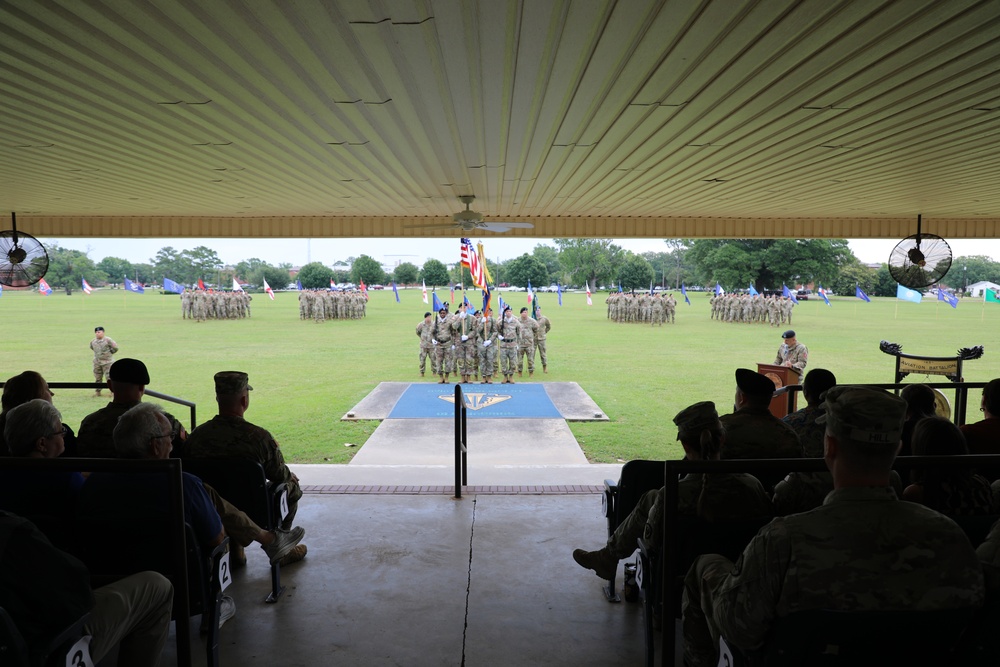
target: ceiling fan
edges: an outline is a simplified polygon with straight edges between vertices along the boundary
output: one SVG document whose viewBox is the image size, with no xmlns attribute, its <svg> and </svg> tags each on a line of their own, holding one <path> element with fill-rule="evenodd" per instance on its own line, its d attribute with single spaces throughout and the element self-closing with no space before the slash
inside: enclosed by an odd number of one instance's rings
<svg viewBox="0 0 1000 667">
<path fill-rule="evenodd" d="M 465 204 L 466 210 L 453 214 L 453 224 L 408 225 L 404 227 L 409 228 L 436 229 L 455 229 L 467 234 L 476 231 L 505 232 L 515 228 L 522 228 L 529 229 L 534 227 L 533 223 L 523 222 L 493 221 L 485 222 L 481 213 L 470 209 L 471 204 L 475 199 L 475 195 L 462 195 L 458 199 Z"/>
</svg>

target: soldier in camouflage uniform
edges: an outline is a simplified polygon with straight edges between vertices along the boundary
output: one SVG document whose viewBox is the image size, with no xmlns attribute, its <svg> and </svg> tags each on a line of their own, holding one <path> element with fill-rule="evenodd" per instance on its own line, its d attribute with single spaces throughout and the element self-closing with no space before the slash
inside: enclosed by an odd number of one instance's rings
<svg viewBox="0 0 1000 667">
<path fill-rule="evenodd" d="M 536 307 L 536 316 L 537 330 L 535 336 L 535 347 L 539 355 L 543 369 L 543 373 L 547 373 L 547 357 L 546 340 L 547 334 L 551 329 L 551 322 L 546 316 L 542 315 L 542 311 L 541 307 Z"/>
<path fill-rule="evenodd" d="M 734 413 L 723 416 L 721 420 L 726 430 L 726 447 L 722 457 L 729 459 L 786 458 L 797 458 L 802 456 L 802 447 L 798 437 L 793 430 L 770 413 L 769 406 L 775 387 L 772 381 L 765 376 L 748 369 L 738 369 L 735 373 L 737 388 Z"/>
<path fill-rule="evenodd" d="M 104 327 L 99 326 L 95 328 L 95 337 L 90 344 L 90 348 L 93 352 L 94 356 L 93 363 L 93 371 L 96 383 L 100 383 L 104 382 L 105 378 L 109 378 L 109 371 L 113 361 L 112 357 L 119 349 L 117 345 L 113 339 L 106 337 Z M 94 395 L 101 396 L 101 388 L 97 388 Z"/>
<path fill-rule="evenodd" d="M 483 384 L 491 384 L 496 371 L 497 346 L 499 331 L 499 327 L 496 319 L 492 317 L 492 310 L 488 307 L 481 317 L 476 320 L 476 337 L 479 366 Z"/>
<path fill-rule="evenodd" d="M 796 341 L 795 331 L 791 330 L 787 330 L 782 335 L 783 342 L 778 350 L 774 364 L 789 367 L 798 372 L 799 376 L 799 384 L 803 382 L 803 373 L 808 360 L 808 350 L 806 346 Z"/>
<path fill-rule="evenodd" d="M 101 458 L 117 458 L 113 440 L 113 432 L 120 416 L 132 407 L 140 403 L 146 386 L 150 382 L 148 371 L 144 363 L 137 359 L 123 358 L 113 363 L 109 373 L 108 384 L 113 396 L 109 404 L 83 418 L 77 437 L 77 449 L 80 457 Z M 182 424 L 169 413 L 165 413 L 171 425 L 173 439 L 172 443 L 174 450 L 180 452 L 188 435 Z"/>
<path fill-rule="evenodd" d="M 771 502 L 759 481 L 749 474 L 717 474 L 690 474 L 678 481 L 678 514 L 688 516 L 698 516 L 710 520 L 733 519 L 771 515 Z M 606 546 L 600 550 L 589 552 L 578 549 L 573 552 L 574 560 L 583 567 L 594 570 L 600 578 L 614 580 L 619 560 L 627 558 L 637 549 L 637 540 L 641 537 L 655 545 L 662 544 L 663 506 L 663 487 L 645 493 L 635 508 L 608 539 Z M 675 416 L 674 421 L 687 460 L 718 460 L 724 447 L 725 433 L 713 402 L 700 402 L 686 408 Z"/>
<path fill-rule="evenodd" d="M 474 320 L 468 311 L 467 306 L 463 301 L 452 320 L 452 336 L 455 347 L 455 372 L 461 375 L 461 383 L 470 383 L 470 377 L 475 370 L 476 341 Z"/>
<path fill-rule="evenodd" d="M 699 556 L 686 575 L 683 608 L 684 664 L 695 667 L 717 664 L 718 636 L 743 651 L 760 648 L 776 619 L 801 611 L 824 609 L 848 612 L 905 610 L 916 611 L 974 609 L 982 605 L 985 597 L 983 570 L 965 534 L 952 520 L 920 504 L 899 501 L 889 485 L 889 473 L 900 443 L 905 407 L 904 401 L 883 391 L 839 385 L 826 393 L 826 463 L 834 477 L 835 489 L 818 509 L 773 520 L 749 543 L 736 565 L 717 554 Z"/>
<path fill-rule="evenodd" d="M 524 367 L 524 359 L 527 358 L 527 364 L 529 373 L 529 377 L 533 377 L 535 354 L 535 340 L 538 329 L 538 325 L 536 321 L 529 316 L 527 307 L 522 307 L 520 311 L 520 330 L 518 342 L 517 363 L 517 373 L 521 378 Z"/>
<path fill-rule="evenodd" d="M 254 461 L 260 463 L 268 480 L 275 484 L 284 483 L 288 485 L 288 513 L 281 523 L 281 530 L 286 531 L 292 530 L 298 502 L 302 495 L 298 477 L 288 469 L 277 443 L 268 431 L 245 420 L 244 415 L 248 408 L 251 388 L 248 382 L 248 374 L 237 371 L 223 371 L 214 375 L 216 398 L 219 408 L 219 414 L 192 431 L 184 448 L 184 458 L 239 459 Z M 284 565 L 301 560 L 307 553 L 307 545 L 299 543 L 279 561 Z"/>
<path fill-rule="evenodd" d="M 454 371 L 454 346 L 452 342 L 451 319 L 449 315 L 447 306 L 443 306 L 439 311 L 438 315 L 433 321 L 433 334 L 432 343 L 434 347 L 438 374 L 440 379 L 439 383 L 447 383 L 449 374 Z"/>
<path fill-rule="evenodd" d="M 513 375 L 516 369 L 518 350 L 518 342 L 521 332 L 520 322 L 513 315 L 512 309 L 508 305 L 504 310 L 502 319 L 500 323 L 500 331 L 498 337 L 500 341 L 500 368 L 504 378 L 503 383 L 513 383 Z"/>
<path fill-rule="evenodd" d="M 420 340 L 419 363 L 420 376 L 424 377 L 427 357 L 431 358 L 431 369 L 432 375 L 438 375 L 437 360 L 434 352 L 433 337 L 433 314 L 430 312 L 425 312 L 424 320 L 419 323 L 416 328 L 416 333 Z"/>
</svg>

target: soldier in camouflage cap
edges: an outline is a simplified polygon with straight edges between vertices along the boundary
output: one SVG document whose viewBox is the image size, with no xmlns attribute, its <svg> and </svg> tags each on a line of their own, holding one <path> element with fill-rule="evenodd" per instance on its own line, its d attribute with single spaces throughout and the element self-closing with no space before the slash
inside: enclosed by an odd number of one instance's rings
<svg viewBox="0 0 1000 667">
<path fill-rule="evenodd" d="M 761 484 L 753 476 L 744 474 L 688 474 L 678 482 L 678 514 L 688 516 L 697 516 L 711 520 L 744 518 L 771 515 L 771 503 Z M 610 581 L 615 577 L 619 560 L 629 557 L 637 547 L 637 540 L 641 537 L 657 546 L 662 543 L 663 487 L 645 493 L 632 511 L 613 532 L 604 548 L 590 552 L 578 549 L 573 552 L 573 558 L 582 567 L 594 570 L 599 577 Z M 687 460 L 719 460 L 725 441 L 725 433 L 713 402 L 694 403 L 677 414 L 673 420 L 678 429 L 677 439 L 681 441 Z"/>
<path fill-rule="evenodd" d="M 183 458 L 227 458 L 251 460 L 260 463 L 269 482 L 288 484 L 288 513 L 281 525 L 281 529 L 286 531 L 292 529 L 293 522 L 302 493 L 297 476 L 289 470 L 277 443 L 268 431 L 245 420 L 244 415 L 249 406 L 251 387 L 246 373 L 238 371 L 221 371 L 214 376 L 219 414 L 211 420 L 194 429 L 188 438 L 184 452 Z M 306 555 L 307 549 L 305 544 L 300 543 L 279 562 L 282 566 L 301 560 Z"/>
<path fill-rule="evenodd" d="M 761 647 L 774 620 L 799 611 L 826 609 L 848 612 L 903 610 L 911 611 L 969 609 L 982 606 L 985 595 L 983 571 L 963 531 L 950 519 L 920 504 L 899 501 L 889 484 L 890 470 L 900 443 L 905 404 L 901 399 L 880 390 L 839 385 L 825 393 L 825 461 L 834 478 L 834 489 L 818 509 L 773 520 L 748 545 L 736 565 L 720 555 L 699 556 L 686 575 L 683 610 L 685 665 L 716 665 L 719 635 L 743 651 Z"/>
</svg>

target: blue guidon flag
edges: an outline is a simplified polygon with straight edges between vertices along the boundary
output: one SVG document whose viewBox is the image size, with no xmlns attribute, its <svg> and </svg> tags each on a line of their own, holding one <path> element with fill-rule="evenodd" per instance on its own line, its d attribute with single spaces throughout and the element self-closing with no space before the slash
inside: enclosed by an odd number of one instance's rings
<svg viewBox="0 0 1000 667">
<path fill-rule="evenodd" d="M 183 293 L 185 289 L 184 286 L 168 278 L 164 277 L 163 282 L 163 287 L 164 291 L 167 291 L 180 294 Z"/>
<path fill-rule="evenodd" d="M 937 292 L 937 300 L 946 302 L 953 308 L 957 308 L 959 300 L 956 294 L 946 292 L 940 287 L 938 287 Z"/>
<path fill-rule="evenodd" d="M 144 288 L 140 283 L 132 281 L 126 277 L 124 279 L 124 285 L 126 290 L 132 292 L 137 293 L 144 294 Z"/>
<path fill-rule="evenodd" d="M 856 284 L 856 297 L 866 302 L 871 302 L 870 297 L 861 289 L 859 285 Z"/>
</svg>

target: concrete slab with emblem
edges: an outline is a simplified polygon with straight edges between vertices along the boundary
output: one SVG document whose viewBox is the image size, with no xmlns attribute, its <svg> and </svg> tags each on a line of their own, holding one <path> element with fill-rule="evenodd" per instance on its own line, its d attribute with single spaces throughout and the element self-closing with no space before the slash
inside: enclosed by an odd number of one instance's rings
<svg viewBox="0 0 1000 667">
<path fill-rule="evenodd" d="M 495 384 L 471 384 L 463 385 L 469 419 L 492 418 L 507 418 L 511 419 L 560 417 L 572 421 L 608 421 L 607 416 L 576 382 L 524 382 L 511 385 Z M 423 419 L 450 418 L 453 414 L 455 384 L 383 382 L 343 416 L 341 420 Z"/>
</svg>

